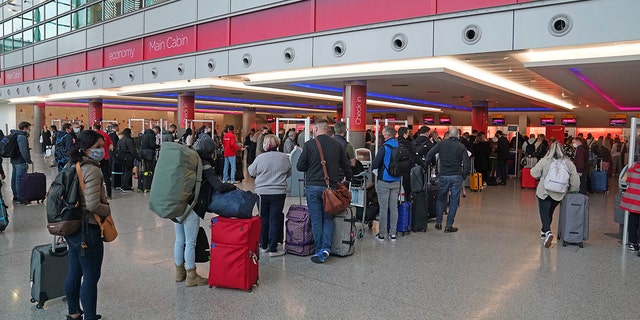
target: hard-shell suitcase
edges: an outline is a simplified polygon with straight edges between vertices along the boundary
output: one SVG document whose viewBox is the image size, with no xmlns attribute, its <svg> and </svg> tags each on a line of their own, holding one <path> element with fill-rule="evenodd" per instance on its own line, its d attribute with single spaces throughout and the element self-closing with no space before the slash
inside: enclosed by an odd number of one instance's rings
<svg viewBox="0 0 640 320">
<path fill-rule="evenodd" d="M 36 307 L 41 309 L 46 301 L 56 298 L 64 296 L 64 285 L 68 268 L 68 249 L 64 243 L 63 239 L 55 236 L 53 243 L 33 247 L 30 265 L 30 273 L 31 303 L 37 303 Z"/>
<path fill-rule="evenodd" d="M 410 202 L 403 202 L 398 205 L 398 216 L 397 227 L 396 231 L 404 236 L 406 234 L 410 233 L 410 229 L 412 216 L 412 207 Z"/>
<path fill-rule="evenodd" d="M 8 210 L 7 212 L 8 207 L 5 205 L 4 201 L 0 195 L 0 232 L 4 232 L 4 231 L 7 227 L 9 223 L 9 219 Z"/>
<path fill-rule="evenodd" d="M 588 240 L 589 234 L 589 198 L 585 195 L 578 193 L 568 193 L 560 204 L 560 213 L 558 227 L 558 239 L 562 239 L 562 245 L 566 247 L 569 244 L 574 244 L 583 247 L 583 241 Z"/>
<path fill-rule="evenodd" d="M 243 157 L 243 153 L 242 151 L 238 151 L 236 157 L 236 170 L 234 180 L 240 182 L 244 180 L 244 168 Z"/>
<path fill-rule="evenodd" d="M 286 215 L 285 230 L 286 228 L 285 252 L 301 256 L 307 256 L 315 253 L 315 250 L 308 207 L 301 205 L 291 205 Z"/>
<path fill-rule="evenodd" d="M 615 195 L 614 210 L 613 216 L 616 223 L 619 224 L 619 238 L 622 239 L 625 229 L 624 231 L 624 226 L 625 210 L 620 207 L 622 196 L 623 198 L 624 192 L 625 191 L 622 191 Z"/>
<path fill-rule="evenodd" d="M 115 189 L 121 188 L 121 182 L 123 173 L 123 169 L 121 164 L 120 164 L 115 161 L 111 161 L 112 163 L 111 180 L 112 178 L 112 188 Z"/>
<path fill-rule="evenodd" d="M 469 178 L 469 187 L 471 191 L 475 191 L 478 192 L 482 191 L 483 186 L 481 173 L 475 172 L 477 173 L 470 174 L 468 178 Z"/>
<path fill-rule="evenodd" d="M 215 217 L 211 219 L 211 254 L 208 283 L 210 287 L 216 286 L 217 287 L 241 289 L 247 291 L 251 291 L 254 285 L 258 285 L 259 271 L 258 256 L 261 222 L 261 218 L 256 216 L 249 219 L 242 219 L 219 217 Z"/>
<path fill-rule="evenodd" d="M 533 177 L 532 177 L 530 172 L 532 168 L 523 168 L 522 170 L 521 183 L 521 188 L 524 188 L 535 189 L 537 180 Z"/>
<path fill-rule="evenodd" d="M 345 210 L 335 215 L 333 220 L 334 224 L 332 243 L 330 251 L 332 255 L 343 257 L 349 256 L 354 253 L 356 237 L 355 212 L 355 207 L 350 206 Z"/>
<path fill-rule="evenodd" d="M 46 182 L 46 175 L 42 173 L 27 173 L 19 177 L 20 183 L 20 201 L 44 201 L 46 198 L 47 187 Z"/>
<path fill-rule="evenodd" d="M 426 232 L 428 225 L 428 207 L 427 192 L 425 191 L 413 193 L 412 210 L 413 215 L 412 220 L 412 230 L 415 232 Z"/>
<path fill-rule="evenodd" d="M 428 217 L 429 219 L 436 218 L 437 214 L 437 210 L 438 192 L 438 186 L 436 185 L 431 185 L 427 187 L 427 207 Z"/>
<path fill-rule="evenodd" d="M 594 192 L 608 192 L 608 178 L 607 171 L 602 170 L 604 171 L 592 171 L 591 174 L 591 186 Z"/>
</svg>

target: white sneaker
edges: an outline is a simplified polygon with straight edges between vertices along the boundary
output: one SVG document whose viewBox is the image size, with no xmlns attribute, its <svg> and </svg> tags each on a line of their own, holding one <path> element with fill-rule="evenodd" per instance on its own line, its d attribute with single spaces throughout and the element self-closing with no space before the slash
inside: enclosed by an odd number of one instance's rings
<svg viewBox="0 0 640 320">
<path fill-rule="evenodd" d="M 278 250 L 274 252 L 269 252 L 269 256 L 272 257 L 277 257 L 282 256 L 286 254 L 286 252 L 281 250 Z"/>
<path fill-rule="evenodd" d="M 540 234 L 540 240 L 542 241 L 546 240 L 545 239 L 546 234 L 545 233 L 541 231 Z"/>
<path fill-rule="evenodd" d="M 261 248 L 260 251 L 261 249 L 261 253 L 265 253 L 269 252 L 268 248 L 265 249 Z"/>
<path fill-rule="evenodd" d="M 547 231 L 545 236 L 544 245 L 547 249 L 548 248 L 551 246 L 553 238 L 553 234 L 549 231 Z"/>
</svg>

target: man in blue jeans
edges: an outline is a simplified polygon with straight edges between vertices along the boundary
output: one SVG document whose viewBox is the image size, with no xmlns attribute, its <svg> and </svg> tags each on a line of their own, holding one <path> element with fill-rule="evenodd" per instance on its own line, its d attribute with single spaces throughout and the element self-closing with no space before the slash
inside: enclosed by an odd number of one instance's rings
<svg viewBox="0 0 640 320">
<path fill-rule="evenodd" d="M 444 209 L 447 198 L 447 195 L 450 191 L 450 198 L 449 211 L 444 232 L 446 233 L 457 232 L 458 228 L 453 226 L 459 202 L 464 180 L 470 171 L 470 160 L 465 146 L 459 140 L 460 130 L 452 127 L 449 131 L 449 138 L 438 143 L 427 153 L 426 160 L 427 163 L 431 162 L 438 153 L 439 157 L 439 171 L 438 199 L 436 207 L 436 223 L 435 228 L 442 231 L 442 222 Z"/>
<path fill-rule="evenodd" d="M 346 153 L 338 142 L 334 139 L 327 135 L 329 127 L 327 120 L 318 120 L 313 127 L 313 134 L 315 138 L 305 143 L 301 154 L 296 166 L 298 171 L 305 172 L 306 193 L 307 203 L 309 209 L 316 254 L 315 252 L 311 259 L 314 263 L 323 263 L 329 257 L 331 246 L 334 226 L 333 221 L 333 216 L 329 215 L 324 209 L 322 197 L 322 192 L 326 186 L 325 177 L 321 161 L 320 152 L 316 140 L 320 143 L 321 148 L 326 163 L 326 167 L 331 187 L 336 187 L 337 183 L 341 183 L 338 177 L 338 167 L 342 168 L 346 180 L 351 180 L 352 176 L 351 166 L 348 161 Z"/>
<path fill-rule="evenodd" d="M 13 193 L 13 203 L 16 204 L 21 203 L 26 205 L 31 202 L 23 200 L 20 194 L 20 182 L 19 178 L 23 175 L 27 173 L 27 165 L 33 163 L 30 157 L 30 153 L 28 141 L 28 138 L 31 126 L 30 122 L 20 122 L 17 130 L 11 130 L 11 134 L 17 135 L 17 140 L 18 152 L 15 152 L 10 159 L 12 166 L 11 188 Z"/>
</svg>

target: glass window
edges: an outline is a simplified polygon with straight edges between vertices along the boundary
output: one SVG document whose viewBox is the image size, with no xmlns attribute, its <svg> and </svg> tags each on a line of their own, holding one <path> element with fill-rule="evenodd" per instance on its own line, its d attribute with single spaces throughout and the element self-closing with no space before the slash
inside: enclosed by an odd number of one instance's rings
<svg viewBox="0 0 640 320">
<path fill-rule="evenodd" d="M 13 31 L 14 32 L 20 31 L 22 28 L 22 17 L 20 16 L 18 16 L 12 19 Z"/>
<path fill-rule="evenodd" d="M 57 14 L 56 5 L 55 1 L 51 1 L 44 5 L 45 9 L 45 20 L 50 19 L 56 16 Z"/>
<path fill-rule="evenodd" d="M 23 28 L 27 28 L 33 25 L 33 18 L 32 11 L 28 11 L 22 15 L 23 24 Z"/>
<path fill-rule="evenodd" d="M 87 3 L 87 1 L 85 0 L 71 0 L 71 6 L 72 8 L 76 8 L 81 6 Z"/>
<path fill-rule="evenodd" d="M 168 1 L 166 0 L 145 0 L 145 7 L 152 6 L 152 5 Z"/>
<path fill-rule="evenodd" d="M 31 29 L 27 29 L 27 30 L 23 32 L 23 46 L 27 46 L 33 44 L 33 30 Z"/>
<path fill-rule="evenodd" d="M 88 7 L 87 12 L 87 25 L 91 25 L 102 21 L 102 3 L 98 3 Z"/>
<path fill-rule="evenodd" d="M 132 12 L 141 8 L 142 0 L 123 0 L 123 14 L 126 14 Z"/>
<path fill-rule="evenodd" d="M 57 6 L 58 10 L 58 14 L 63 14 L 71 10 L 71 5 L 70 0 L 57 0 L 58 5 Z"/>
<path fill-rule="evenodd" d="M 18 33 L 13 36 L 13 43 L 14 49 L 21 48 L 22 46 L 22 33 Z"/>
<path fill-rule="evenodd" d="M 12 21 L 10 20 L 8 20 L 3 23 L 4 34 L 7 35 L 12 33 L 13 32 L 12 27 Z"/>
<path fill-rule="evenodd" d="M 45 23 L 45 35 L 44 39 L 49 39 L 54 37 L 57 36 L 57 25 L 56 20 L 54 20 Z"/>
<path fill-rule="evenodd" d="M 13 50 L 13 42 L 12 37 L 7 37 L 3 39 L 3 44 L 4 52 L 9 52 L 7 51 Z"/>
<path fill-rule="evenodd" d="M 45 34 L 44 29 L 44 25 L 42 24 L 33 28 L 33 39 L 34 43 L 40 42 L 40 41 L 44 40 L 44 36 Z"/>
<path fill-rule="evenodd" d="M 58 19 L 58 35 L 61 35 L 70 31 L 71 29 L 71 15 L 66 15 L 59 18 Z"/>
<path fill-rule="evenodd" d="M 33 11 L 33 23 L 36 24 L 43 21 L 44 13 L 44 7 L 40 6 L 42 7 L 35 8 Z"/>
<path fill-rule="evenodd" d="M 86 15 L 86 9 L 81 9 L 71 14 L 71 26 L 73 30 L 75 30 L 86 27 L 87 26 Z"/>
<path fill-rule="evenodd" d="M 104 3 L 104 7 L 103 9 L 104 13 L 103 18 L 104 16 L 104 21 L 118 16 L 122 14 L 122 4 L 121 0 L 105 0 Z"/>
</svg>

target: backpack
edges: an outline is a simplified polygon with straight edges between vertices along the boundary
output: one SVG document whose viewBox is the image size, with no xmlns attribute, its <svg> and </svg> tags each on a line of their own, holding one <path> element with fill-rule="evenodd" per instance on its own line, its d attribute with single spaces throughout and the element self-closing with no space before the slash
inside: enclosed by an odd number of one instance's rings
<svg viewBox="0 0 640 320">
<path fill-rule="evenodd" d="M 159 158 L 156 165 L 155 172 L 151 187 L 152 190 L 149 203 L 149 208 L 159 217 L 171 220 L 178 223 L 182 223 L 194 207 L 199 198 L 203 169 L 203 165 L 198 153 L 194 150 L 182 144 L 169 143 L 162 146 Z"/>
<path fill-rule="evenodd" d="M 7 158 L 11 158 L 15 157 L 19 155 L 19 149 L 17 141 L 17 134 L 11 134 L 3 137 L 0 141 L 0 156 Z"/>
<path fill-rule="evenodd" d="M 412 192 L 416 193 L 425 191 L 425 172 L 423 167 L 421 166 L 416 166 L 410 169 L 410 183 Z"/>
<path fill-rule="evenodd" d="M 534 156 L 536 151 L 535 142 L 530 144 L 528 140 L 526 141 L 527 145 L 525 149 L 525 156 Z"/>
<path fill-rule="evenodd" d="M 570 179 L 570 175 L 569 170 L 564 159 L 554 159 L 550 166 L 547 175 L 543 179 L 543 184 L 546 190 L 555 192 L 564 193 L 568 190 L 569 186 Z"/>
<path fill-rule="evenodd" d="M 64 133 L 66 134 L 60 136 L 56 139 L 55 146 L 55 158 L 57 163 L 60 164 L 64 165 L 68 162 L 67 155 L 67 150 L 65 140 L 66 136 L 67 138 L 68 133 Z"/>
<path fill-rule="evenodd" d="M 386 168 L 389 175 L 397 177 L 404 176 L 409 174 L 412 166 L 411 156 L 410 152 L 405 145 L 400 144 L 395 148 L 388 144 L 383 144 L 391 149 L 391 155 L 388 167 Z"/>
<path fill-rule="evenodd" d="M 60 236 L 67 236 L 76 233 L 81 227 L 83 210 L 81 204 L 82 195 L 75 166 L 69 166 L 61 171 L 57 174 L 48 191 L 46 203 L 47 223 L 47 228 L 50 234 Z"/>
</svg>

